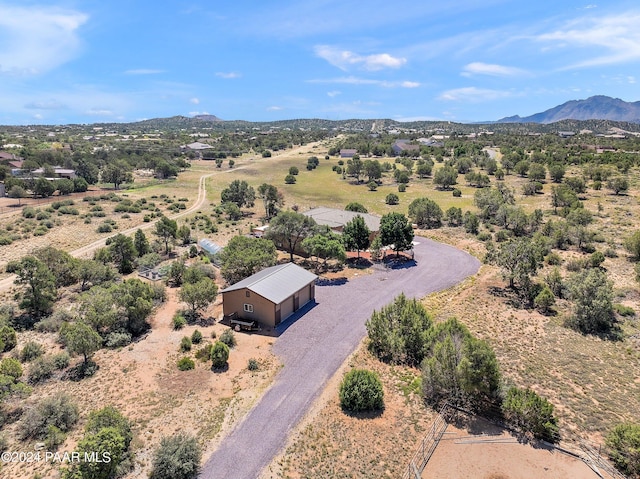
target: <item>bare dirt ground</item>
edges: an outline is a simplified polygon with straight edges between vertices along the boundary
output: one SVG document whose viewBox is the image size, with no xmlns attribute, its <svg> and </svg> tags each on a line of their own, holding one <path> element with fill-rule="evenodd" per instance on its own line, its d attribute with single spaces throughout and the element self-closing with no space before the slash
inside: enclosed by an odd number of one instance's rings
<svg viewBox="0 0 640 479">
<path fill-rule="evenodd" d="M 581 460 L 552 448 L 539 445 L 521 443 L 508 432 L 485 423 L 474 426 L 475 430 L 472 434 L 468 430 L 449 425 L 422 474 L 422 478 L 445 477 L 451 479 L 537 479 L 541 478 L 564 479 L 597 479 L 599 476 Z"/>
<path fill-rule="evenodd" d="M 37 393 L 21 406 L 25 407 L 45 396 L 58 394 L 63 391 L 71 395 L 79 405 L 82 423 L 90 411 L 112 404 L 132 420 L 135 437 L 133 446 L 136 454 L 136 468 L 127 478 L 146 478 L 153 450 L 162 437 L 183 431 L 195 434 L 204 448 L 204 454 L 216 446 L 220 438 L 253 404 L 270 382 L 279 365 L 270 351 L 271 337 L 236 333 L 238 345 L 231 350 L 228 370 L 221 372 L 211 372 L 210 361 L 202 362 L 194 358 L 194 352 L 212 340 L 213 331 L 218 336 L 228 327 L 218 324 L 188 326 L 178 331 L 173 330 L 171 320 L 174 314 L 182 305 L 176 300 L 176 289 L 168 289 L 168 299 L 154 315 L 151 332 L 142 339 L 125 348 L 99 351 L 94 358 L 100 368 L 94 376 L 81 382 L 51 381 L 37 388 Z M 48 478 L 58 477 L 54 464 L 13 464 L 2 470 L 3 477 L 30 479 L 37 472 Z M 198 328 L 205 338 L 201 345 L 195 345 L 190 353 L 179 353 L 179 344 L 182 337 L 188 336 Z M 58 451 L 72 451 L 82 432 L 82 424 L 70 434 Z M 196 369 L 189 371 L 178 371 L 176 363 L 181 356 L 191 356 L 196 362 Z M 248 358 L 256 358 L 261 366 L 258 372 L 247 371 Z M 221 314 L 220 303 L 208 309 L 208 316 L 215 317 Z M 9 445 L 9 450 L 24 450 L 25 445 Z M 50 346 L 55 342 L 52 336 L 48 342 Z"/>
</svg>

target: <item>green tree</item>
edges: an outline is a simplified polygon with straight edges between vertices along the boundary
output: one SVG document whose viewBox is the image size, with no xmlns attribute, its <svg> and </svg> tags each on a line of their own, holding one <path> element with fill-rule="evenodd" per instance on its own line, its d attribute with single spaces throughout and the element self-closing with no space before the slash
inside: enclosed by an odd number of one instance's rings
<svg viewBox="0 0 640 479">
<path fill-rule="evenodd" d="M 7 357 L 0 361 L 0 375 L 8 376 L 16 383 L 23 374 L 23 369 L 20 363 L 17 359 Z"/>
<path fill-rule="evenodd" d="M 368 249 L 370 242 L 370 235 L 371 233 L 363 217 L 357 214 L 352 220 L 345 224 L 342 235 L 345 246 L 348 250 L 357 250 L 358 259 L 360 257 L 360 251 Z"/>
<path fill-rule="evenodd" d="M 395 205 L 399 204 L 399 198 L 397 194 L 393 193 L 389 193 L 385 198 L 385 203 L 389 205 Z"/>
<path fill-rule="evenodd" d="M 227 283 L 233 284 L 252 275 L 265 268 L 276 264 L 277 252 L 274 244 L 272 240 L 261 238 L 251 238 L 243 236 L 236 236 L 231 239 L 226 247 L 220 252 L 219 257 L 221 264 L 221 274 Z"/>
<path fill-rule="evenodd" d="M 25 189 L 21 186 L 17 185 L 13 185 L 8 191 L 8 197 L 18 199 L 19 201 L 18 205 L 21 205 L 21 199 L 27 197 L 28 195 Z"/>
<path fill-rule="evenodd" d="M 357 202 L 351 202 L 346 205 L 345 210 L 348 211 L 363 213 L 368 213 L 368 211 L 366 207 L 365 207 L 361 204 Z"/>
<path fill-rule="evenodd" d="M 137 253 L 138 257 L 141 257 L 151 252 L 149 242 L 144 232 L 138 227 L 134 236 L 134 246 Z"/>
<path fill-rule="evenodd" d="M 85 365 L 88 363 L 92 355 L 102 347 L 102 339 L 98 333 L 90 326 L 81 322 L 68 323 L 63 326 L 60 333 L 69 352 L 71 355 L 79 354 L 83 356 Z"/>
<path fill-rule="evenodd" d="M 170 250 L 169 248 L 170 242 L 174 240 L 177 236 L 177 222 L 168 218 L 164 215 L 155 225 L 153 233 L 159 237 L 164 243 L 165 247 L 165 254 L 168 254 Z"/>
<path fill-rule="evenodd" d="M 609 455 L 618 470 L 630 477 L 640 477 L 640 424 L 630 423 L 616 425 L 606 437 L 606 444 L 609 449 Z"/>
<path fill-rule="evenodd" d="M 549 166 L 549 172 L 550 176 L 554 183 L 561 183 L 563 179 L 566 172 L 565 168 L 563 165 L 559 164 L 554 164 Z"/>
<path fill-rule="evenodd" d="M 131 424 L 127 417 L 122 414 L 117 408 L 110 405 L 99 410 L 95 410 L 90 413 L 85 428 L 85 433 L 96 433 L 105 428 L 113 428 L 121 435 L 124 440 L 125 449 L 128 449 L 133 438 Z"/>
<path fill-rule="evenodd" d="M 66 252 L 49 246 L 39 249 L 34 252 L 34 256 L 38 258 L 43 264 L 45 264 L 54 276 L 56 283 L 56 287 L 70 286 L 78 281 L 78 271 L 79 261 Z"/>
<path fill-rule="evenodd" d="M 204 278 L 195 283 L 191 283 L 183 284 L 179 293 L 179 297 L 181 301 L 187 303 L 192 314 L 196 315 L 202 310 L 212 303 L 216 299 L 218 291 L 217 285 L 213 281 L 208 278 Z"/>
<path fill-rule="evenodd" d="M 536 163 L 532 163 L 529 168 L 528 177 L 530 181 L 542 181 L 546 179 L 546 170 L 543 164 Z"/>
<path fill-rule="evenodd" d="M 378 160 L 365 160 L 363 164 L 363 169 L 364 173 L 367 177 L 369 182 L 374 182 L 378 179 L 382 177 L 382 166 Z"/>
<path fill-rule="evenodd" d="M 380 238 L 383 246 L 389 246 L 393 245 L 393 249 L 398 256 L 400 252 L 411 248 L 414 235 L 412 226 L 404 214 L 393 212 L 382 216 L 380 223 Z"/>
<path fill-rule="evenodd" d="M 0 327 L 0 344 L 2 344 L 2 348 L 0 348 L 0 353 L 9 351 L 16 347 L 17 343 L 17 337 L 15 329 L 7 325 Z"/>
<path fill-rule="evenodd" d="M 429 330 L 425 344 L 425 358 L 422 363 L 422 383 L 425 400 L 433 405 L 445 401 L 464 406 L 473 406 L 477 400 L 496 400 L 500 382 L 500 374 L 495 354 L 487 343 L 473 337 L 466 327 L 455 319 L 450 319 Z"/>
<path fill-rule="evenodd" d="M 94 260 L 84 259 L 78 260 L 77 272 L 77 276 L 81 291 L 87 291 L 92 286 L 99 285 L 113 280 L 117 277 L 117 273 L 110 266 Z"/>
<path fill-rule="evenodd" d="M 527 176 L 530 167 L 530 163 L 529 162 L 525 160 L 520 160 L 522 161 L 517 162 L 514 167 L 514 171 L 519 175 L 523 177 Z"/>
<path fill-rule="evenodd" d="M 550 312 L 552 307 L 555 305 L 555 297 L 553 293 L 549 287 L 545 285 L 542 289 L 536 296 L 534 300 L 534 306 L 540 310 L 541 312 L 545 314 Z"/>
<path fill-rule="evenodd" d="M 376 373 L 371 371 L 359 369 L 351 369 L 344 377 L 340 385 L 339 392 L 340 405 L 345 411 L 355 412 L 378 411 L 384 407 L 384 393 L 381 381 Z"/>
<path fill-rule="evenodd" d="M 454 168 L 450 166 L 444 166 L 436 170 L 433 181 L 435 185 L 439 185 L 443 189 L 448 189 L 457 182 L 458 171 Z"/>
<path fill-rule="evenodd" d="M 408 214 L 414 223 L 421 227 L 429 229 L 433 228 L 437 228 L 441 226 L 443 213 L 439 205 L 434 201 L 428 198 L 417 198 L 410 203 L 408 210 Z"/>
<path fill-rule="evenodd" d="M 78 442 L 77 451 L 81 453 L 81 457 L 80 462 L 71 467 L 71 473 L 66 477 L 70 479 L 76 479 L 72 474 L 78 474 L 80 479 L 108 479 L 115 478 L 118 467 L 126 451 L 125 440 L 117 429 L 110 427 L 105 427 L 94 433 L 88 434 Z M 85 459 L 85 455 L 90 457 L 94 460 Z"/>
<path fill-rule="evenodd" d="M 33 189 L 34 196 L 47 197 L 51 196 L 55 191 L 56 189 L 53 183 L 45 178 L 39 177 L 35 182 Z"/>
<path fill-rule="evenodd" d="M 607 188 L 613 191 L 616 196 L 627 191 L 629 187 L 629 183 L 627 178 L 619 176 L 611 178 L 607 181 Z"/>
<path fill-rule="evenodd" d="M 265 211 L 265 217 L 268 219 L 274 216 L 278 212 L 278 208 L 284 206 L 284 200 L 283 195 L 279 192 L 275 186 L 265 183 L 264 183 L 258 187 L 258 195 L 262 200 Z"/>
<path fill-rule="evenodd" d="M 277 244 L 282 246 L 290 255 L 290 261 L 293 262 L 293 256 L 296 249 L 302 242 L 307 237 L 311 236 L 315 231 L 317 225 L 314 219 L 308 216 L 292 211 L 280 211 L 272 220 L 267 231 L 267 238 L 272 240 Z"/>
<path fill-rule="evenodd" d="M 122 183 L 132 183 L 134 179 L 131 170 L 131 166 L 125 161 L 121 160 L 117 160 L 106 165 L 101 172 L 101 176 L 102 182 L 114 184 L 114 189 L 117 191 Z"/>
<path fill-rule="evenodd" d="M 558 433 L 557 419 L 554 415 L 554 406 L 548 401 L 529 389 L 520 389 L 512 386 L 508 391 L 502 405 L 502 411 L 508 423 L 513 425 L 518 429 L 524 432 L 532 433 L 537 439 L 541 439 L 553 443 L 558 442 L 559 438 Z"/>
<path fill-rule="evenodd" d="M 68 195 L 74 192 L 75 188 L 74 182 L 72 180 L 68 179 L 61 179 L 56 182 L 55 186 L 56 186 L 59 193 L 59 195 Z"/>
<path fill-rule="evenodd" d="M 196 439 L 193 435 L 179 434 L 174 436 L 162 438 L 161 443 L 154 453 L 152 465 L 152 470 L 150 474 L 150 479 L 193 479 L 197 477 L 199 471 L 201 456 L 201 452 Z"/>
<path fill-rule="evenodd" d="M 293 175 L 289 174 L 285 176 L 285 184 L 295 184 L 296 182 L 296 177 Z"/>
<path fill-rule="evenodd" d="M 113 262 L 117 265 L 118 272 L 122 274 L 130 274 L 134 269 L 134 262 L 137 255 L 133 240 L 127 236 L 122 234 L 118 234 L 110 239 L 109 237 L 108 246 L 109 252 Z"/>
<path fill-rule="evenodd" d="M 615 333 L 616 322 L 613 305 L 613 284 L 608 278 L 606 272 L 600 269 L 590 268 L 590 269 L 579 272 L 570 277 L 567 283 L 569 297 L 573 300 L 574 306 L 573 314 L 569 322 L 571 326 L 585 334 L 606 334 Z"/>
<path fill-rule="evenodd" d="M 335 259 L 341 262 L 346 260 L 345 248 L 341 237 L 328 228 L 324 231 L 318 232 L 312 236 L 305 238 L 302 243 L 302 247 L 311 255 L 323 260 L 323 264 L 326 264 L 328 259 Z"/>
<path fill-rule="evenodd" d="M 177 233 L 177 238 L 181 240 L 183 246 L 188 246 L 191 242 L 191 230 L 188 225 L 183 225 L 178 228 Z"/>
<path fill-rule="evenodd" d="M 229 356 L 229 346 L 221 341 L 216 341 L 213 346 L 211 353 L 212 366 L 215 368 L 223 368 L 227 363 Z"/>
<path fill-rule="evenodd" d="M 360 183 L 360 177 L 363 171 L 364 165 L 362 161 L 357 154 L 347 161 L 347 167 L 346 171 L 349 176 L 355 177 L 357 182 Z"/>
<path fill-rule="evenodd" d="M 291 166 L 289 169 L 289 174 L 294 176 L 299 174 L 299 168 L 295 166 Z"/>
<path fill-rule="evenodd" d="M 489 257 L 490 261 L 497 265 L 502 269 L 503 277 L 509 280 L 509 288 L 515 288 L 516 281 L 521 288 L 527 288 L 530 284 L 530 278 L 535 275 L 543 259 L 543 255 L 539 248 L 528 238 L 518 238 L 501 244 L 497 251 L 490 253 Z"/>
<path fill-rule="evenodd" d="M 221 192 L 221 197 L 222 203 L 230 202 L 235 204 L 240 208 L 245 206 L 250 207 L 254 206 L 255 196 L 255 191 L 245 180 L 234 180 L 228 187 Z"/>
<path fill-rule="evenodd" d="M 57 297 L 57 291 L 55 283 L 55 278 L 44 263 L 33 256 L 27 256 L 18 261 L 13 261 L 8 264 L 6 268 L 7 272 L 16 274 L 15 284 L 20 285 L 26 285 L 26 288 L 19 297 L 21 298 L 20 307 L 26 310 L 34 317 L 39 318 L 51 312 L 52 307 Z"/>
<path fill-rule="evenodd" d="M 391 304 L 385 306 L 379 311 L 375 311 L 366 323 L 369 340 L 369 348 L 373 354 L 383 361 L 395 364 L 404 364 L 415 365 L 420 364 L 424 356 L 424 345 L 427 333 L 432 326 L 432 319 L 421 303 L 414 299 L 409 299 L 403 294 L 399 294 Z"/>
<path fill-rule="evenodd" d="M 624 244 L 623 242 L 625 248 L 631 256 L 634 261 L 640 261 L 640 230 L 637 230 L 630 236 L 624 239 Z"/>
</svg>

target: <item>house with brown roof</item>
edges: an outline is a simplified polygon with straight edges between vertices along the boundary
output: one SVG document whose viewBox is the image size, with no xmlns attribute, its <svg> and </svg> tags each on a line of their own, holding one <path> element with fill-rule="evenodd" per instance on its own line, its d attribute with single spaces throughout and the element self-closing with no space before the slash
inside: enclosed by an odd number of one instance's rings
<svg viewBox="0 0 640 479">
<path fill-rule="evenodd" d="M 394 154 L 399 155 L 404 151 L 408 151 L 415 152 L 419 153 L 420 149 L 419 145 L 410 144 L 410 140 L 406 139 L 398 139 L 391 147 Z"/>
</svg>

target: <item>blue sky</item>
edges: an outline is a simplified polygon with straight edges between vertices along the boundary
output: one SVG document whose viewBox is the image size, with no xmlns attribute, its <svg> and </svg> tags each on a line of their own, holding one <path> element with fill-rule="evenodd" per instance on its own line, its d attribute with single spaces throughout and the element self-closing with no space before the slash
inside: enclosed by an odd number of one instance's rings
<svg viewBox="0 0 640 479">
<path fill-rule="evenodd" d="M 148 118 L 209 113 L 227 120 L 263 121 L 298 118 L 346 119 L 350 118 L 439 119 L 463 122 L 493 120 L 515 114 L 530 115 L 569 100 L 603 94 L 629 101 L 640 101 L 640 6 L 637 1 L 608 0 L 597 4 L 570 0 L 557 1 L 459 0 L 450 2 L 354 0 L 199 1 L 165 0 L 60 0 L 56 1 L 0 0 L 0 124 L 53 124 L 134 121 Z"/>
</svg>

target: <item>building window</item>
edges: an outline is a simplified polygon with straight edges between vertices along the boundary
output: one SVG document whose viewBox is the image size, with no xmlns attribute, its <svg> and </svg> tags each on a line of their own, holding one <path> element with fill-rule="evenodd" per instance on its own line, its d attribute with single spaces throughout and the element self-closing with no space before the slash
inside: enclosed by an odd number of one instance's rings
<svg viewBox="0 0 640 479">
<path fill-rule="evenodd" d="M 245 303 L 243 308 L 245 312 L 253 313 L 252 312 L 254 311 L 253 306 L 252 304 L 247 304 Z"/>
<path fill-rule="evenodd" d="M 250 292 L 248 289 L 245 294 L 246 294 L 246 297 L 250 297 Z"/>
</svg>

